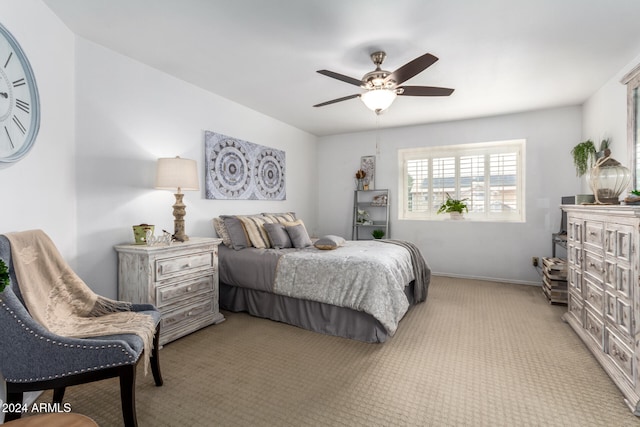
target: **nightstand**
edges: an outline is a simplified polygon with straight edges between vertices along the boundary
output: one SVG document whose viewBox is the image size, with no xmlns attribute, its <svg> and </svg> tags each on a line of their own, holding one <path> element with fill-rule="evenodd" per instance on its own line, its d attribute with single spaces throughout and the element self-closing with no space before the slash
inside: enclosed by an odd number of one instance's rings
<svg viewBox="0 0 640 427">
<path fill-rule="evenodd" d="M 218 275 L 218 246 L 222 241 L 216 238 L 204 238 L 192 237 L 187 242 L 174 242 L 170 246 L 162 245 L 152 246 L 128 244 L 115 246 L 118 256 L 118 299 L 135 303 L 151 303 L 162 313 L 160 344 L 165 344 L 206 326 L 224 321 L 224 316 L 219 312 Z"/>
</svg>

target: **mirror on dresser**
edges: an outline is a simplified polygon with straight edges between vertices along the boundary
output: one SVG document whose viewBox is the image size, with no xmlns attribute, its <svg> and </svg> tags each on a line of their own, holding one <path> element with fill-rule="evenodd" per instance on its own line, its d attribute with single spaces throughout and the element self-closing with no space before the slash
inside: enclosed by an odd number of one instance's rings
<svg viewBox="0 0 640 427">
<path fill-rule="evenodd" d="M 640 99 L 639 95 L 640 87 L 640 64 L 632 70 L 624 76 L 621 82 L 627 86 L 627 123 L 628 153 L 630 165 L 630 169 L 632 174 L 632 189 L 640 189 L 640 158 L 640 132 L 638 116 L 640 108 Z"/>
</svg>

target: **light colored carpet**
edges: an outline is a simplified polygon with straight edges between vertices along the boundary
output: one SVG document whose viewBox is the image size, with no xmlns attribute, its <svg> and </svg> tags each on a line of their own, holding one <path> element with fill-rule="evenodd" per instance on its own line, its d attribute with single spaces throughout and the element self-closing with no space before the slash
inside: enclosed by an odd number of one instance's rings
<svg viewBox="0 0 640 427">
<path fill-rule="evenodd" d="M 570 328 L 559 319 L 567 307 L 549 305 L 538 287 L 434 277 L 427 302 L 412 308 L 391 340 L 383 344 L 368 344 L 319 334 L 241 313 L 225 313 L 227 321 L 200 331 L 165 346 L 160 353 L 165 386 L 154 387 L 151 375 L 144 377 L 140 367 L 137 386 L 137 412 L 140 426 L 607 426 L 639 426 L 640 422 L 628 409 L 620 392 Z M 68 388 L 65 398 L 74 411 L 90 416 L 102 426 L 117 426 L 122 424 L 117 379 Z M 52 395 L 48 391 L 39 400 L 48 401 Z"/>
</svg>

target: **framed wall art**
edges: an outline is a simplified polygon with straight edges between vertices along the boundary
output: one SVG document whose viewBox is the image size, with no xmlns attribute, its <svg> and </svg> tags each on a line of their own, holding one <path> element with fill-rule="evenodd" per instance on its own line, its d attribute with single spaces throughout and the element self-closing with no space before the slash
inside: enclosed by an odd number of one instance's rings
<svg viewBox="0 0 640 427">
<path fill-rule="evenodd" d="M 286 172 L 284 151 L 271 148 L 210 131 L 205 131 L 205 179 L 206 199 L 286 200 L 286 189 L 285 180 Z"/>
<path fill-rule="evenodd" d="M 360 169 L 366 172 L 364 179 L 364 189 L 371 190 L 375 189 L 374 181 L 375 179 L 375 156 L 361 156 L 361 164 Z"/>
</svg>

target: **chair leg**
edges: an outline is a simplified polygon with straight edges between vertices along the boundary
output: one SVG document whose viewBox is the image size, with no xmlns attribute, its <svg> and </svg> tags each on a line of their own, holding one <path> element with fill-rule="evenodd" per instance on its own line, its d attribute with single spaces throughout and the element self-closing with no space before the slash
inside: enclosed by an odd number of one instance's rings
<svg viewBox="0 0 640 427">
<path fill-rule="evenodd" d="M 66 389 L 65 387 L 61 387 L 59 388 L 55 388 L 53 392 L 53 403 L 62 403 L 63 399 Z"/>
<path fill-rule="evenodd" d="M 136 369 L 136 365 L 136 364 L 123 366 L 119 377 L 120 383 L 121 401 L 123 417 L 125 427 L 137 427 L 137 418 L 135 404 L 135 389 Z"/>
<path fill-rule="evenodd" d="M 10 421 L 19 419 L 22 414 L 23 392 L 14 392 L 10 390 L 10 384 L 7 384 L 6 397 L 7 410 L 4 414 L 4 424 Z"/>
<path fill-rule="evenodd" d="M 156 386 L 163 386 L 163 381 L 160 369 L 159 354 L 159 344 L 160 328 L 160 324 L 158 324 L 156 330 L 153 343 L 153 348 L 150 357 L 150 361 L 152 372 Z"/>
</svg>

